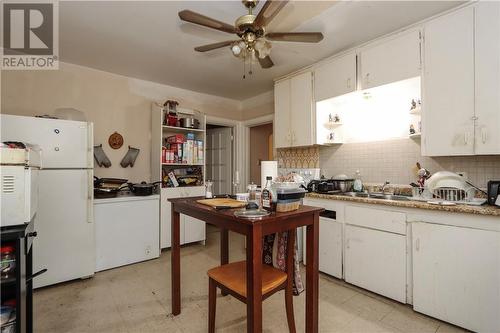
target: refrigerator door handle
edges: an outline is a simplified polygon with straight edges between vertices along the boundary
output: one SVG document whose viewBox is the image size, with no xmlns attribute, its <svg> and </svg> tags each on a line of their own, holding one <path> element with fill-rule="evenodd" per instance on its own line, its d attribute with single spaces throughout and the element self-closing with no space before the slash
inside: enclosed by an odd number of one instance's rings
<svg viewBox="0 0 500 333">
<path fill-rule="evenodd" d="M 87 170 L 88 177 L 87 178 L 88 183 L 87 187 L 88 191 L 87 204 L 87 222 L 89 223 L 93 223 L 94 216 L 93 203 L 93 171 L 94 170 L 91 169 Z"/>
<path fill-rule="evenodd" d="M 93 136 L 93 123 L 88 122 L 87 133 L 87 145 L 88 143 L 87 152 L 88 150 L 87 157 L 87 164 L 88 168 L 93 168 L 94 163 L 93 150 L 93 141 L 94 143 Z"/>
</svg>

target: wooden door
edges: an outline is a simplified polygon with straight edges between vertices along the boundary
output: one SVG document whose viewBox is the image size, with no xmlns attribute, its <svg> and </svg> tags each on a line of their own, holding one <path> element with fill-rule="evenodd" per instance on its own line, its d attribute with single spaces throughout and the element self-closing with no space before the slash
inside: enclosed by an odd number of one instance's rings
<svg viewBox="0 0 500 333">
<path fill-rule="evenodd" d="M 231 193 L 232 187 L 232 128 L 226 127 L 217 128 L 207 129 L 206 134 L 206 139 L 207 143 L 206 148 L 206 179 L 213 182 L 213 194 L 227 194 Z"/>
<path fill-rule="evenodd" d="M 474 129 L 473 125 L 474 107 L 474 13 L 472 7 L 468 7 L 431 21 L 425 25 L 424 40 L 424 62 L 422 112 L 423 154 L 429 156 L 469 155 L 474 154 Z"/>
</svg>

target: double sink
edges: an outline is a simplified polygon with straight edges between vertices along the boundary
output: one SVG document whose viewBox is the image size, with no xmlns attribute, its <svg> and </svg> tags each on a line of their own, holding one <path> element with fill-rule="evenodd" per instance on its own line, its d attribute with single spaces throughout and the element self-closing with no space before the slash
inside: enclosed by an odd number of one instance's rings
<svg viewBox="0 0 500 333">
<path fill-rule="evenodd" d="M 345 193 L 338 194 L 340 195 L 354 197 L 368 198 L 375 199 L 387 200 L 402 201 L 411 201 L 411 197 L 402 195 L 397 195 L 380 193 L 376 193 L 354 192 L 345 192 Z"/>
</svg>

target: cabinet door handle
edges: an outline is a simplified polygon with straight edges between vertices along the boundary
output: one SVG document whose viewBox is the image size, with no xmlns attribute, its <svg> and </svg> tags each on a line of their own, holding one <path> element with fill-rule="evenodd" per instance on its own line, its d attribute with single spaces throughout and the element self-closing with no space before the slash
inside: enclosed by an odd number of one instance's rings
<svg viewBox="0 0 500 333">
<path fill-rule="evenodd" d="M 485 144 L 487 140 L 487 132 L 484 126 L 483 128 L 482 126 L 481 131 L 481 139 L 483 144 Z"/>
<path fill-rule="evenodd" d="M 368 85 L 370 81 L 369 77 L 370 75 L 370 73 L 366 73 L 365 77 L 365 81 L 366 85 Z"/>
<path fill-rule="evenodd" d="M 350 239 L 347 239 L 346 242 L 346 249 L 350 249 Z"/>
<path fill-rule="evenodd" d="M 351 78 L 348 78 L 347 81 L 347 88 L 350 89 L 351 87 Z"/>
<path fill-rule="evenodd" d="M 420 249 L 420 241 L 418 237 L 415 242 L 415 246 L 417 253 Z"/>
<path fill-rule="evenodd" d="M 464 133 L 464 145 L 468 145 L 468 133 L 466 130 Z"/>
</svg>

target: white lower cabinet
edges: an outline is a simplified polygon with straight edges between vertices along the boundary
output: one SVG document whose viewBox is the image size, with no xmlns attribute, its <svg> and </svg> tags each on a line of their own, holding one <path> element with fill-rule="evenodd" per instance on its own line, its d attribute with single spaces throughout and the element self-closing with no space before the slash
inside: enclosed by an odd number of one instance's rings
<svg viewBox="0 0 500 333">
<path fill-rule="evenodd" d="M 184 234 L 182 239 L 181 237 L 181 244 L 186 244 L 200 241 L 204 241 L 206 238 L 206 223 L 200 220 L 196 219 L 192 217 L 181 214 L 181 222 L 183 225 Z M 186 197 L 201 196 L 205 195 L 205 187 L 192 187 L 186 189 Z"/>
<path fill-rule="evenodd" d="M 160 245 L 162 249 L 171 247 L 171 204 L 167 199 L 176 198 L 198 196 L 204 196 L 204 187 L 191 187 L 189 188 L 162 188 L 160 216 L 161 220 L 160 225 Z M 181 224 L 180 231 L 180 245 L 200 241 L 204 241 L 206 238 L 206 223 L 197 219 L 181 214 L 180 219 Z"/>
<path fill-rule="evenodd" d="M 413 302 L 414 310 L 468 329 L 479 332 L 500 332 L 500 233 L 491 231 L 426 223 L 417 222 L 412 224 L 413 262 Z"/>
<path fill-rule="evenodd" d="M 319 228 L 319 270 L 325 273 L 338 278 L 343 278 L 342 265 L 343 240 L 342 233 L 342 223 L 337 222 L 336 220 L 322 215 L 319 220 L 320 227 Z"/>
<path fill-rule="evenodd" d="M 100 271 L 155 258 L 160 255 L 158 246 L 159 238 L 159 218 L 158 214 L 159 204 L 159 195 L 143 196 L 120 197 L 94 200 L 95 240 L 96 246 L 95 271 Z"/>
<path fill-rule="evenodd" d="M 345 225 L 345 280 L 350 283 L 406 304 L 406 237 L 402 235 L 350 225 Z"/>
<path fill-rule="evenodd" d="M 160 205 L 160 248 L 162 249 L 171 247 L 171 224 L 170 226 L 171 218 L 171 204 L 167 199 L 181 197 L 182 193 L 179 191 L 174 191 L 170 189 L 166 189 L 162 188 L 161 198 Z"/>
</svg>

